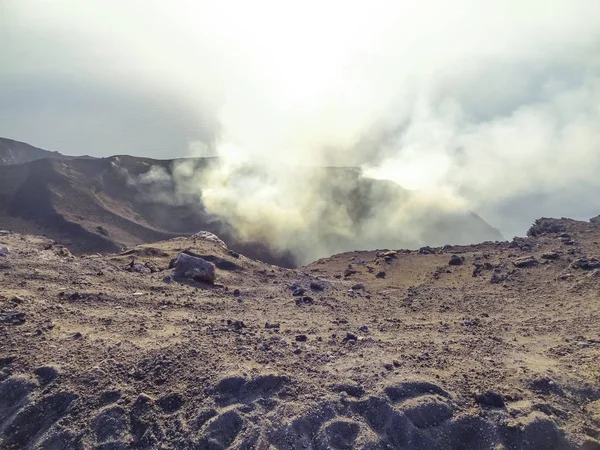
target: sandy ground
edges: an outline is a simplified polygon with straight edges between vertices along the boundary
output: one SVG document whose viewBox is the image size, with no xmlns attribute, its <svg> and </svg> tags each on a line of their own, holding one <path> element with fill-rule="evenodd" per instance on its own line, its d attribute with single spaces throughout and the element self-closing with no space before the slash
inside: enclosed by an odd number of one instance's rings
<svg viewBox="0 0 600 450">
<path fill-rule="evenodd" d="M 539 236 L 498 243 L 406 251 L 360 251 L 332 256 L 293 271 L 248 259 L 207 238 L 179 238 L 136 247 L 123 254 L 72 256 L 68 250 L 45 238 L 0 232 L 0 248 L 8 247 L 8 254 L 0 257 L 0 449 L 217 449 L 226 448 L 249 449 L 600 449 L 600 261 L 600 224 L 563 220 L 542 223 Z M 174 278 L 169 263 L 185 250 L 213 262 L 217 267 L 215 285 Z"/>
</svg>

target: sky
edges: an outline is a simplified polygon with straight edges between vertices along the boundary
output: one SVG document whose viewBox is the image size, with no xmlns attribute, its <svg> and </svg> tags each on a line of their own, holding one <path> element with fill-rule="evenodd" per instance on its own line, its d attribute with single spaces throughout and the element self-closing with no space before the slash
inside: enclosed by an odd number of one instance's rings
<svg viewBox="0 0 600 450">
<path fill-rule="evenodd" d="M 233 161 L 274 160 L 291 164 L 360 166 L 365 173 L 476 211 L 506 236 L 523 235 L 535 218 L 548 215 L 587 218 L 600 214 L 600 39 L 600 2 L 596 0 L 508 0 L 489 3 L 475 0 L 367 1 L 171 1 L 143 0 L 87 2 L 76 0 L 0 0 L 0 135 L 64 153 L 100 156 L 123 154 L 161 158 L 218 155 Z"/>
</svg>

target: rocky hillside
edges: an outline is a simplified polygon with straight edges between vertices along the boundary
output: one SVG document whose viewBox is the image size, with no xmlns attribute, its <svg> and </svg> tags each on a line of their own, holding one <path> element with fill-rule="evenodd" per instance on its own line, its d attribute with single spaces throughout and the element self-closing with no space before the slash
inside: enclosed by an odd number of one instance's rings
<svg viewBox="0 0 600 450">
<path fill-rule="evenodd" d="M 288 267 L 297 266 L 299 261 L 296 255 L 285 249 L 274 249 L 269 241 L 269 233 L 242 239 L 236 231 L 236 224 L 208 212 L 202 202 L 202 191 L 193 196 L 182 197 L 172 182 L 154 181 L 146 175 L 159 169 L 167 177 L 171 176 L 175 161 L 121 156 L 96 159 L 83 158 L 69 159 L 44 158 L 23 164 L 0 166 L 0 228 L 49 237 L 69 247 L 72 253 L 117 252 L 126 247 L 206 230 L 216 233 L 233 249 L 256 259 Z M 318 171 L 328 171 L 320 177 L 332 181 L 320 192 L 324 205 L 320 222 L 314 224 L 315 234 L 328 227 L 341 210 L 351 229 L 360 229 L 368 219 L 386 209 L 388 203 L 409 198 L 412 194 L 394 183 L 363 178 L 357 170 L 342 168 L 304 168 L 302 173 L 295 171 L 300 183 L 308 183 L 312 174 Z M 405 233 L 404 229 L 389 226 L 384 236 L 370 240 L 376 246 L 392 241 L 396 246 L 417 247 L 426 244 L 464 243 L 502 239 L 501 234 L 473 212 L 454 214 L 441 210 L 432 210 L 411 225 L 419 233 Z M 320 239 L 331 244 L 332 252 L 356 248 L 355 237 L 344 232 L 330 233 Z M 196 170 L 201 171 L 218 162 L 214 157 L 194 161 Z"/>
<path fill-rule="evenodd" d="M 67 249 L 45 238 L 0 232 L 0 448 L 7 449 L 481 449 L 600 449 L 600 227 L 599 223 L 546 219 L 537 221 L 527 237 L 505 242 L 411 250 L 393 249 L 339 254 L 294 270 L 257 262 L 227 248 L 216 236 L 206 233 L 137 246 L 121 254 L 72 256 Z M 179 267 L 182 251 L 187 262 L 202 259 L 199 269 Z"/>
<path fill-rule="evenodd" d="M 40 159 L 48 158 L 57 159 L 71 159 L 72 157 L 63 155 L 58 152 L 53 152 L 37 148 L 25 143 L 5 138 L 0 138 L 0 165 L 12 165 L 25 163 Z"/>
</svg>

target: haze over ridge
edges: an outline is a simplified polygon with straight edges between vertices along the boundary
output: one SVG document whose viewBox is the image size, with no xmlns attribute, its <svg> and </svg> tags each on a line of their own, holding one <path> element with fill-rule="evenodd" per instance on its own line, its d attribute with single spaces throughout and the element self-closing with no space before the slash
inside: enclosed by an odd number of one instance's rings
<svg viewBox="0 0 600 450">
<path fill-rule="evenodd" d="M 272 2 L 221 2 L 217 5 L 187 1 L 166 4 L 155 2 L 102 3 L 11 1 L 2 3 L 0 52 L 4 59 L 0 80 L 0 134 L 68 153 L 87 153 L 98 156 L 119 153 L 160 157 L 217 154 L 229 161 L 206 179 L 182 176 L 180 190 L 198 190 L 216 215 L 252 222 L 259 216 L 267 229 L 278 230 L 282 240 L 290 239 L 299 228 L 285 221 L 289 205 L 302 204 L 301 219 L 320 196 L 321 180 L 308 184 L 277 176 L 243 178 L 245 162 L 260 158 L 297 164 L 361 166 L 368 176 L 392 180 L 406 188 L 417 189 L 428 202 L 458 211 L 475 210 L 507 236 L 522 234 L 535 217 L 545 215 L 594 216 L 600 206 L 599 185 L 600 143 L 600 5 L 595 1 L 513 2 L 491 5 L 467 0 L 451 2 L 311 2 L 292 7 Z M 395 218 L 394 227 L 407 229 L 407 221 Z M 266 215 L 265 205 L 280 205 L 280 209 Z M 241 200 L 232 211 L 230 199 Z"/>
</svg>

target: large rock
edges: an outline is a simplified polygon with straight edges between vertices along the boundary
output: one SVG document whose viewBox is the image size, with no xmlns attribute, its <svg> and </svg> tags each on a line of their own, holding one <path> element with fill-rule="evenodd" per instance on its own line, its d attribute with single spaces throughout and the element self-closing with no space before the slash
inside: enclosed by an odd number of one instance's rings
<svg viewBox="0 0 600 450">
<path fill-rule="evenodd" d="M 580 258 L 574 261 L 571 265 L 572 268 L 577 269 L 589 270 L 600 269 L 600 261 L 596 258 L 589 258 L 591 259 L 585 258 Z"/>
<path fill-rule="evenodd" d="M 210 232 L 204 230 L 192 235 L 192 238 L 197 239 L 199 239 L 207 241 L 216 243 L 220 245 L 224 248 L 227 248 L 226 244 L 216 235 Z"/>
<path fill-rule="evenodd" d="M 566 228 L 564 221 L 560 219 L 548 218 L 541 218 L 536 220 L 529 230 L 527 232 L 527 236 L 531 236 L 533 237 L 538 236 L 549 233 L 559 233 L 564 232 Z"/>
<path fill-rule="evenodd" d="M 214 283 L 216 276 L 215 265 L 201 258 L 192 256 L 184 253 L 180 253 L 174 264 L 174 278 L 187 278 L 208 283 Z"/>
<path fill-rule="evenodd" d="M 457 255 L 452 255 L 450 261 L 449 260 L 449 265 L 456 266 L 461 265 L 463 264 L 463 260 Z"/>
<path fill-rule="evenodd" d="M 533 267 L 539 264 L 537 260 L 532 256 L 529 256 L 525 257 L 519 258 L 513 261 L 513 263 L 515 266 L 520 268 Z"/>
</svg>

